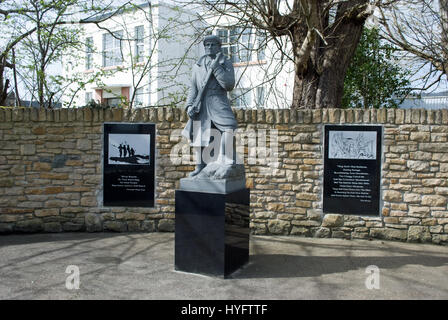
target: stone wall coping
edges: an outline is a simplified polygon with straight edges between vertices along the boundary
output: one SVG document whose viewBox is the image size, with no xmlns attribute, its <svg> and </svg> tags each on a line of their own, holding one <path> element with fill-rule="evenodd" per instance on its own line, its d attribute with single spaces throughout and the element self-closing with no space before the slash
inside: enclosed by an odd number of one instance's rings
<svg viewBox="0 0 448 320">
<path fill-rule="evenodd" d="M 318 123 L 327 124 L 414 124 L 448 124 L 448 109 L 429 110 L 422 109 L 349 109 L 328 108 L 326 109 L 233 109 L 238 122 L 276 124 L 314 124 Z M 73 121 L 92 122 L 147 122 L 180 121 L 184 122 L 188 120 L 187 115 L 183 108 L 173 107 L 153 107 L 149 108 L 137 108 L 133 109 L 119 108 L 102 109 L 84 108 L 59 109 L 15 108 L 0 108 L 0 122 L 69 122 Z"/>
</svg>

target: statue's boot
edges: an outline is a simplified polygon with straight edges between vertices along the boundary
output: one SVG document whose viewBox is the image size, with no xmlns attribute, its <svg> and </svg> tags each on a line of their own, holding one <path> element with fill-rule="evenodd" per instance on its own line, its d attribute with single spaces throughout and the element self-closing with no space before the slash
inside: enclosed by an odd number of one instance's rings
<svg viewBox="0 0 448 320">
<path fill-rule="evenodd" d="M 220 147 L 220 153 L 219 155 L 220 161 L 223 165 L 230 166 L 235 164 L 236 162 L 236 154 L 234 141 L 234 135 L 233 131 L 229 131 L 227 130 L 222 133 L 222 135 Z"/>
<path fill-rule="evenodd" d="M 201 164 L 197 164 L 195 170 L 189 174 L 189 177 L 193 177 L 200 173 L 205 167 L 206 165 L 202 163 Z"/>
</svg>

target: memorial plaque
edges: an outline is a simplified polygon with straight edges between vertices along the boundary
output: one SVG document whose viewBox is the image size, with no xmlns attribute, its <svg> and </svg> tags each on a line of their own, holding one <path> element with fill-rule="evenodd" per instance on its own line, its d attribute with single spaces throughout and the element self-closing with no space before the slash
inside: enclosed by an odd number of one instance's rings
<svg viewBox="0 0 448 320">
<path fill-rule="evenodd" d="M 363 215 L 378 216 L 380 211 L 380 195 L 382 126 L 362 126 L 328 125 L 325 128 L 324 180 L 323 213 L 337 213 L 353 215 Z"/>
<path fill-rule="evenodd" d="M 103 206 L 154 207 L 155 173 L 155 124 L 139 123 L 104 123 L 103 132 Z"/>
</svg>

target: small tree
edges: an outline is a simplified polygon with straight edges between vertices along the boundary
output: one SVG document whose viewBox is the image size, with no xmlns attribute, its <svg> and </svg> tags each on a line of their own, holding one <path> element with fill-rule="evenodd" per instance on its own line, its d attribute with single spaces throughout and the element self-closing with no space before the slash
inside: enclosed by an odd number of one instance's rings
<svg viewBox="0 0 448 320">
<path fill-rule="evenodd" d="M 92 23 L 86 18 L 103 13 L 109 13 L 107 18 L 119 12 L 120 8 L 112 8 L 113 0 L 102 1 L 98 0 L 30 0 L 26 1 L 0 0 L 0 26 L 2 31 L 0 35 L 0 105 L 4 103 L 10 86 L 8 70 L 13 69 L 15 78 L 16 72 L 20 77 L 29 96 L 33 99 L 38 100 L 42 107 L 52 105 L 61 91 L 61 77 L 52 75 L 47 71 L 50 65 L 60 60 L 67 49 L 79 47 L 78 32 L 77 24 Z M 16 49 L 18 57 L 14 59 L 13 49 Z M 17 98 L 17 81 L 15 80 L 15 89 Z M 102 22 L 98 20 L 93 23 Z"/>
<path fill-rule="evenodd" d="M 409 73 L 401 68 L 395 59 L 394 53 L 398 50 L 391 45 L 387 44 L 380 40 L 379 31 L 375 28 L 365 28 L 362 35 L 353 59 L 347 71 L 346 77 L 344 81 L 344 93 L 342 103 L 342 107 L 347 108 L 351 107 L 372 108 L 384 108 L 396 107 L 410 91 L 409 87 L 410 83 L 408 79 Z M 397 102 L 397 98 L 402 100 Z"/>
<path fill-rule="evenodd" d="M 64 62 L 65 77 L 80 79 L 79 81 L 64 81 L 69 85 L 62 105 L 76 107 L 82 105 L 83 97 L 82 92 L 91 92 L 93 88 L 92 83 L 106 93 L 121 101 L 120 105 L 129 108 L 147 106 L 141 97 L 150 98 L 152 105 L 167 105 L 171 106 L 181 103 L 185 100 L 191 73 L 191 66 L 196 60 L 196 54 L 192 49 L 194 43 L 198 42 L 195 26 L 198 19 L 196 15 L 175 5 L 157 5 L 149 1 L 138 5 L 130 3 L 122 7 L 118 14 L 103 20 L 103 16 L 89 18 L 90 25 L 86 27 L 80 40 L 85 42 L 78 52 L 79 57 Z M 116 50 L 112 53 L 104 53 L 104 37 L 102 45 L 98 40 L 99 33 L 103 35 L 109 33 L 107 41 L 114 41 Z M 129 87 L 129 96 L 107 85 L 116 78 L 122 79 L 123 87 Z M 85 63 L 87 50 L 89 54 L 89 65 L 87 74 Z M 102 20 L 96 24 L 96 19 Z M 104 64 L 107 57 L 107 66 Z"/>
</svg>

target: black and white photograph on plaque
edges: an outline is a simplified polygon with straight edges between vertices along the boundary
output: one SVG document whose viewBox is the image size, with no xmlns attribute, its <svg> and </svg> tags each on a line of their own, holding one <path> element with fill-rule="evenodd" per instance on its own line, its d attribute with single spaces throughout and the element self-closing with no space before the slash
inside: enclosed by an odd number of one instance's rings
<svg viewBox="0 0 448 320">
<path fill-rule="evenodd" d="M 347 159 L 370 160 L 376 159 L 376 145 L 377 133 L 374 131 L 329 131 L 329 152 L 328 159 Z"/>
<path fill-rule="evenodd" d="M 108 165 L 150 165 L 150 134 L 109 134 L 109 148 Z"/>
</svg>

